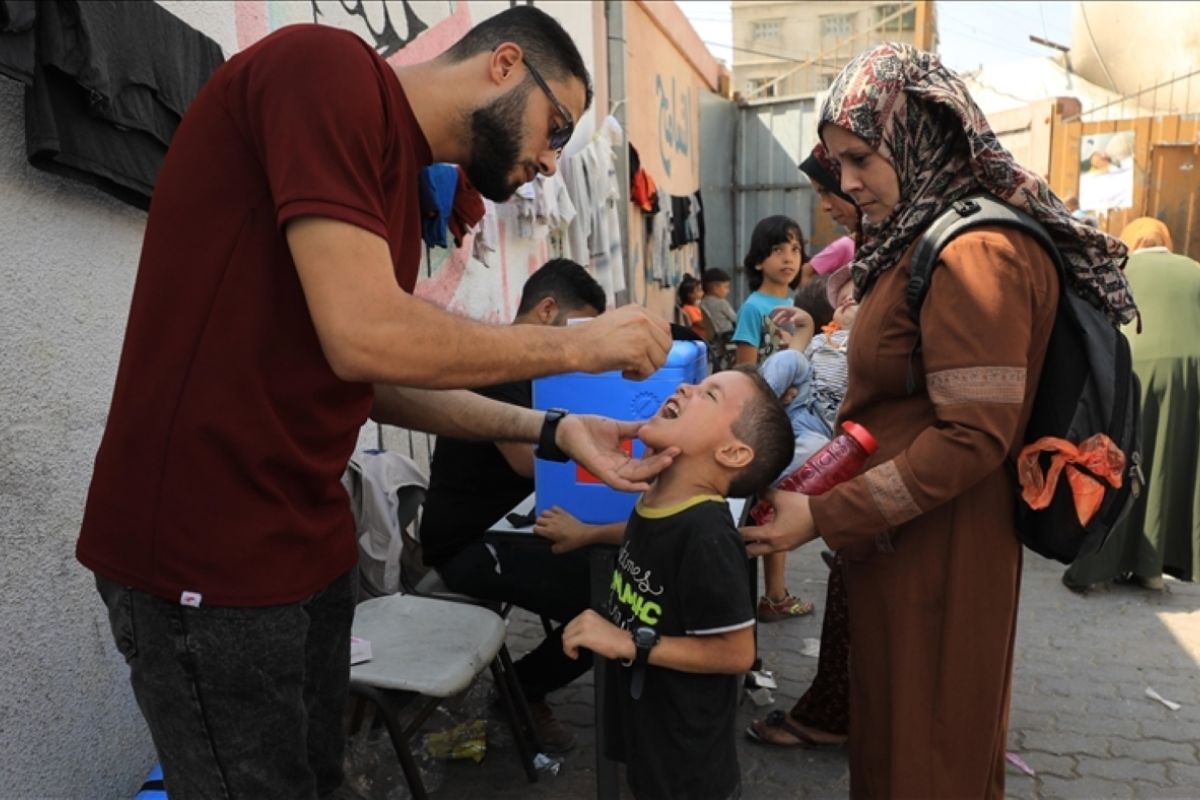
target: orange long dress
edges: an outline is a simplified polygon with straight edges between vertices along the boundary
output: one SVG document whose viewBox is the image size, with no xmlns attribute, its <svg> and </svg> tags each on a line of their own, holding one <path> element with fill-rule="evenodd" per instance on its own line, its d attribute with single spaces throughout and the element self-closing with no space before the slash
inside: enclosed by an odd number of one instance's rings
<svg viewBox="0 0 1200 800">
<path fill-rule="evenodd" d="M 906 381 L 918 326 L 908 316 L 905 293 L 911 249 L 897 266 L 883 273 L 862 302 L 850 340 L 850 382 L 840 416 L 867 426 L 881 445 L 862 475 L 811 501 L 816 528 L 828 544 L 844 556 L 851 629 L 851 698 L 850 747 L 851 796 L 858 798 L 1004 798 L 1006 740 L 1022 551 L 1012 523 L 1016 489 L 1004 460 L 1019 449 L 1053 322 L 1059 289 L 1052 261 L 1031 239 L 1010 230 L 983 229 L 962 235 L 944 250 L 921 313 L 921 352 L 911 359 L 915 388 L 910 394 Z"/>
</svg>

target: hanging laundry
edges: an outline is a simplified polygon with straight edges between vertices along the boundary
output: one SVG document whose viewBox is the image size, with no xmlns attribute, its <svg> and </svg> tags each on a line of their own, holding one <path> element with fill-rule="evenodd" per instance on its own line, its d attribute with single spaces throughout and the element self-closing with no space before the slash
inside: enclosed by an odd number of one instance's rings
<svg viewBox="0 0 1200 800">
<path fill-rule="evenodd" d="M 101 3 L 64 0 L 32 4 L 35 17 L 30 20 L 30 3 L 4 1 L 5 20 L 0 30 L 0 71 L 26 83 L 26 148 L 29 161 L 37 168 L 85 182 L 139 208 L 146 209 L 167 148 L 186 109 L 202 85 L 224 60 L 218 44 L 155 3 Z"/>
<path fill-rule="evenodd" d="M 483 198 L 484 213 L 480 223 L 480 227 L 473 240 L 473 257 L 486 266 L 492 266 L 490 259 L 492 254 L 496 253 L 500 247 L 499 211 L 498 206 L 490 200 Z"/>
<path fill-rule="evenodd" d="M 630 187 L 630 201 L 644 212 L 649 213 L 656 213 L 658 209 L 658 198 L 657 187 L 651 176 L 640 165 L 640 158 L 635 147 L 631 143 L 629 147 L 631 176 Z"/>
<path fill-rule="evenodd" d="M 451 164 L 440 163 L 430 165 L 421 171 L 419 179 L 419 196 L 422 220 L 422 238 L 428 247 L 448 247 L 447 233 L 458 183 L 458 168 Z"/>
<path fill-rule="evenodd" d="M 467 234 L 477 225 L 484 214 L 485 209 L 482 196 L 472 185 L 461 167 L 457 167 L 457 184 L 448 227 L 456 247 L 461 246 Z"/>
</svg>

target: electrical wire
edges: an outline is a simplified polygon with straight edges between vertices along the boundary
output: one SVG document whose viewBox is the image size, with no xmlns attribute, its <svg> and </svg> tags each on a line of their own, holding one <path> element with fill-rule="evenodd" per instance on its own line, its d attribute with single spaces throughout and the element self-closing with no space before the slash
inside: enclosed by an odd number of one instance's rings
<svg viewBox="0 0 1200 800">
<path fill-rule="evenodd" d="M 1078 5 L 1090 43 L 1104 73 L 1110 84 L 1110 89 L 1115 92 L 1120 92 L 1110 73 L 1097 45 L 1088 20 L 1085 3 L 1081 1 Z"/>
</svg>

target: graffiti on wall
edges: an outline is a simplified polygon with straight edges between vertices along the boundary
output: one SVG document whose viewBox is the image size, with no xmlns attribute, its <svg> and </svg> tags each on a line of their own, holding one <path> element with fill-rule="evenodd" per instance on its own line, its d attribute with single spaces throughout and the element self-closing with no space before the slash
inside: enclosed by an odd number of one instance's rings
<svg viewBox="0 0 1200 800">
<path fill-rule="evenodd" d="M 367 41 L 386 59 L 400 51 L 433 26 L 452 15 L 454 10 L 451 2 L 431 2 L 415 3 L 405 0 L 310 0 L 313 23 L 330 25 L 354 31 Z"/>
<path fill-rule="evenodd" d="M 656 78 L 656 93 L 658 100 L 658 124 L 659 146 L 663 169 L 668 177 L 672 175 L 672 155 L 677 154 L 686 160 L 690 158 L 692 135 L 692 105 L 690 88 L 685 88 L 681 93 L 677 91 L 675 76 L 669 78 L 670 86 L 668 91 L 663 75 L 659 74 Z"/>
</svg>

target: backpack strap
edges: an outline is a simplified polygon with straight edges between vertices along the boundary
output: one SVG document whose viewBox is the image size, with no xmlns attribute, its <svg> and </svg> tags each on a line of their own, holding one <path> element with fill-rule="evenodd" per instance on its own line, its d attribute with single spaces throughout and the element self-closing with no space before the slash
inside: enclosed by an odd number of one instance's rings
<svg viewBox="0 0 1200 800">
<path fill-rule="evenodd" d="M 935 219 L 918 240 L 910 266 L 906 295 L 909 316 L 918 326 L 917 340 L 910 352 L 906 385 L 909 395 L 915 390 L 914 362 L 921 349 L 921 339 L 919 329 L 921 308 L 929 288 L 932 272 L 938 262 L 942 250 L 956 237 L 972 229 L 985 226 L 1014 228 L 1030 235 L 1047 253 L 1054 263 L 1064 290 L 1067 285 L 1064 263 L 1048 232 L 1035 218 L 987 193 L 977 193 L 955 201 Z"/>
</svg>

